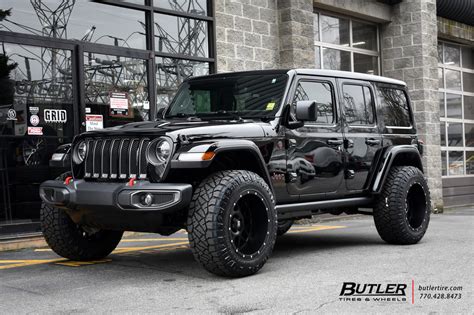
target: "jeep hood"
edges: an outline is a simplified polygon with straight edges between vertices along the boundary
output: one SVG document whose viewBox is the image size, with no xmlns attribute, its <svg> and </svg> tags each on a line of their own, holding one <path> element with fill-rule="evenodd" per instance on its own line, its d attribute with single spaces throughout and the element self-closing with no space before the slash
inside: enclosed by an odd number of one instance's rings
<svg viewBox="0 0 474 315">
<path fill-rule="evenodd" d="M 197 121 L 175 120 L 159 120 L 161 121 L 141 122 L 131 123 L 120 126 L 112 127 L 100 130 L 84 133 L 83 136 L 91 136 L 95 137 L 106 136 L 153 136 L 153 137 L 165 135 L 171 137 L 175 142 L 178 136 L 185 136 L 190 140 L 197 140 L 219 138 L 257 138 L 264 137 L 267 129 L 271 129 L 270 123 L 256 122 L 252 120 L 237 121 L 211 120 Z"/>
</svg>

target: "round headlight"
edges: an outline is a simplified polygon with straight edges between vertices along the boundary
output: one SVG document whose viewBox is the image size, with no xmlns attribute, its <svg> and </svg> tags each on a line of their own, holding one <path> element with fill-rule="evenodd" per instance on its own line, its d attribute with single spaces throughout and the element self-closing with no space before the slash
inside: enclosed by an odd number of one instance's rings
<svg viewBox="0 0 474 315">
<path fill-rule="evenodd" d="M 158 160 L 162 163 L 165 163 L 168 159 L 171 153 L 171 146 L 169 142 L 165 140 L 162 140 L 156 147 L 156 156 Z"/>
<path fill-rule="evenodd" d="M 171 141 L 165 138 L 158 138 L 150 143 L 147 149 L 147 158 L 148 162 L 155 166 L 165 166 L 169 160 L 171 156 L 173 148 L 173 145 Z"/>
<path fill-rule="evenodd" d="M 79 164 L 83 162 L 86 156 L 87 148 L 86 142 L 84 141 L 82 141 L 76 145 L 75 150 L 74 158 L 76 163 Z"/>
</svg>

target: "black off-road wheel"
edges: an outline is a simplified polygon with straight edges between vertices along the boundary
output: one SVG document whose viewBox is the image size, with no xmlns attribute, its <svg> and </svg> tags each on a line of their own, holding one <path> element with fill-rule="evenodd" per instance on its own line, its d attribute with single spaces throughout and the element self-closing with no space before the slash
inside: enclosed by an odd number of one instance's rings
<svg viewBox="0 0 474 315">
<path fill-rule="evenodd" d="M 418 168 L 410 166 L 400 166 L 392 168 L 385 183 L 381 193 L 377 198 L 374 210 L 374 219 L 377 230 L 382 239 L 388 243 L 404 245 L 414 244 L 420 241 L 423 237 L 428 227 L 430 218 L 431 204 L 429 190 L 423 174 Z"/>
<path fill-rule="evenodd" d="M 63 210 L 43 203 L 40 212 L 41 228 L 46 242 L 55 253 L 65 258 L 80 261 L 84 261 L 101 259 L 107 256 L 116 248 L 122 237 L 124 231 L 118 231 L 102 230 L 81 226 L 73 222 L 67 213 Z M 71 173 L 65 173 L 55 179 L 63 181 Z"/>
<path fill-rule="evenodd" d="M 294 222 L 294 220 L 278 220 L 277 232 L 277 236 L 281 236 L 288 232 L 289 230 L 292 226 Z"/>
<path fill-rule="evenodd" d="M 267 183 L 259 176 L 252 172 L 244 170 L 231 170 L 214 173 L 202 182 L 195 191 L 190 206 L 187 223 L 190 246 L 195 258 L 206 270 L 219 276 L 234 277 L 242 277 L 254 274 L 261 269 L 271 254 L 275 243 L 277 228 L 277 217 L 273 195 Z"/>
</svg>

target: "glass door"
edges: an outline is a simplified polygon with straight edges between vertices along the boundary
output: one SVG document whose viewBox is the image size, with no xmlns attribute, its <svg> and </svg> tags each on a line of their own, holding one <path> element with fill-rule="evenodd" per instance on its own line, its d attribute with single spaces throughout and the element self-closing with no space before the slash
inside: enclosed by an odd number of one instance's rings
<svg viewBox="0 0 474 315">
<path fill-rule="evenodd" d="M 83 66 L 84 89 L 83 117 L 82 130 L 88 131 L 110 127 L 138 121 L 145 121 L 150 119 L 150 107 L 148 77 L 148 60 L 142 58 L 89 52 L 85 52 L 83 57 L 84 68 Z"/>
<path fill-rule="evenodd" d="M 59 145 L 71 142 L 77 127 L 75 109 L 74 95 L 73 46 L 41 47 L 39 43 L 31 40 L 26 44 L 24 40 L 20 43 L 0 41 L 0 96 L 0 234 L 9 234 L 39 231 L 40 199 L 38 193 L 39 184 L 48 179 L 54 178 L 64 170 L 49 166 L 49 160 Z"/>
</svg>

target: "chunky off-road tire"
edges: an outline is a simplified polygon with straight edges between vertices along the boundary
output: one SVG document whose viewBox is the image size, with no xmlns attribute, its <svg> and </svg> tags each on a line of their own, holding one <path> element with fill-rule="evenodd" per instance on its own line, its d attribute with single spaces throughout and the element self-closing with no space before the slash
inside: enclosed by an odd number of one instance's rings
<svg viewBox="0 0 474 315">
<path fill-rule="evenodd" d="M 278 221 L 277 232 L 277 236 L 281 236 L 288 232 L 289 230 L 292 226 L 294 222 L 294 220 L 280 220 Z"/>
<path fill-rule="evenodd" d="M 424 235 L 428 227 L 430 216 L 431 206 L 429 190 L 423 174 L 418 168 L 410 166 L 398 166 L 392 168 L 385 183 L 381 193 L 377 198 L 374 210 L 374 219 L 377 230 L 382 239 L 387 242 L 393 244 L 414 244 L 420 241 Z"/>
<path fill-rule="evenodd" d="M 251 275 L 261 269 L 271 254 L 274 246 L 277 230 L 277 217 L 273 195 L 267 183 L 259 176 L 252 172 L 244 170 L 229 170 L 215 173 L 206 178 L 195 190 L 190 206 L 187 225 L 190 244 L 194 257 L 206 270 L 217 275 L 229 277 L 241 277 Z"/>
<path fill-rule="evenodd" d="M 43 203 L 40 212 L 40 217 L 42 232 L 47 243 L 56 254 L 69 259 L 82 261 L 102 259 L 111 253 L 116 247 L 122 238 L 123 232 L 121 231 L 98 230 L 86 229 L 74 223 L 69 216 L 64 210 Z M 68 173 L 66 173 L 57 178 L 57 180 L 64 180 Z"/>
</svg>

